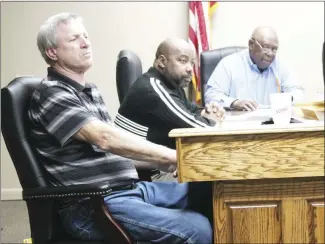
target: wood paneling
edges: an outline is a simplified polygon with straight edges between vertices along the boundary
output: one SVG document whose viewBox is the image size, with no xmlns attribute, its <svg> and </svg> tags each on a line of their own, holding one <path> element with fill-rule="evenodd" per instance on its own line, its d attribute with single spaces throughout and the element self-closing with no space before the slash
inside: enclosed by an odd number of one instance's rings
<svg viewBox="0 0 325 244">
<path fill-rule="evenodd" d="M 199 181 L 226 180 L 254 179 L 267 178 L 301 177 L 310 176 L 324 176 L 324 131 L 313 131 L 311 132 L 277 133 L 244 135 L 212 136 L 200 137 L 189 137 L 181 138 L 182 142 L 181 150 L 182 156 L 179 155 L 178 168 L 180 182 Z"/>
<path fill-rule="evenodd" d="M 268 203 L 258 203 L 250 202 L 252 203 L 241 205 L 243 204 L 232 205 L 228 206 L 230 207 L 232 227 L 232 235 L 233 239 L 232 243 L 281 243 L 281 224 L 279 218 L 280 207 L 276 204 Z"/>
<path fill-rule="evenodd" d="M 324 243 L 324 177 L 313 177 L 309 178 L 271 179 L 242 181 L 220 181 L 214 183 L 214 229 L 215 243 Z"/>
<path fill-rule="evenodd" d="M 283 235 L 283 239 L 284 243 L 308 243 L 308 225 L 307 221 L 308 207 L 307 201 L 304 199 L 294 199 L 296 200 L 288 199 L 284 199 L 282 202 L 282 217 Z"/>
<path fill-rule="evenodd" d="M 324 236 L 324 199 L 321 201 L 309 201 L 309 210 L 308 217 L 309 223 L 308 221 L 309 227 L 309 238 L 310 242 L 308 243 L 325 243 Z"/>
<path fill-rule="evenodd" d="M 317 198 L 321 198 L 324 194 L 324 177 L 305 177 L 303 178 L 296 178 L 274 179 L 247 180 L 233 181 L 225 181 L 224 184 L 223 194 L 224 196 L 225 202 L 244 202 L 248 200 L 261 201 L 269 201 L 273 200 L 278 201 L 282 199 L 288 198 L 293 199 L 304 199 L 311 200 Z"/>
</svg>

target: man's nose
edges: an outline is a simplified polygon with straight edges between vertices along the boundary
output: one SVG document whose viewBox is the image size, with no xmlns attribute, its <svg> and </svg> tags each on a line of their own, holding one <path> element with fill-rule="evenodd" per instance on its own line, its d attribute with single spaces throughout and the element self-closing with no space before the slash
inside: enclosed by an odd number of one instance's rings
<svg viewBox="0 0 325 244">
<path fill-rule="evenodd" d="M 274 58 L 275 57 L 275 53 L 271 50 L 267 50 L 269 51 L 264 54 L 271 58 Z"/>
<path fill-rule="evenodd" d="M 188 64 L 186 68 L 186 70 L 188 73 L 192 73 L 193 71 L 193 66 L 190 64 Z"/>
<path fill-rule="evenodd" d="M 81 47 L 82 48 L 88 48 L 90 46 L 90 42 L 89 39 L 85 38 L 82 38 Z"/>
</svg>

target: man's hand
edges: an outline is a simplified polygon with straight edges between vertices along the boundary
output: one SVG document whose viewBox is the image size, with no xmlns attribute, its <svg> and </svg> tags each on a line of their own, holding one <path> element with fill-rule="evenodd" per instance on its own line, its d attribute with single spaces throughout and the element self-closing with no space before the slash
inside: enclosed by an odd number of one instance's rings
<svg viewBox="0 0 325 244">
<path fill-rule="evenodd" d="M 225 117 L 225 109 L 221 106 L 216 103 L 216 102 L 212 102 L 210 103 L 205 105 L 205 107 L 202 111 L 200 115 L 209 119 L 215 120 L 216 122 L 220 122 L 224 121 Z"/>
<path fill-rule="evenodd" d="M 250 100 L 236 100 L 231 104 L 231 108 L 233 108 L 237 110 L 250 111 L 256 111 L 254 110 L 258 109 L 258 103 L 256 101 Z"/>
<path fill-rule="evenodd" d="M 177 168 L 173 173 L 173 177 L 175 178 L 179 177 L 178 176 Z"/>
</svg>

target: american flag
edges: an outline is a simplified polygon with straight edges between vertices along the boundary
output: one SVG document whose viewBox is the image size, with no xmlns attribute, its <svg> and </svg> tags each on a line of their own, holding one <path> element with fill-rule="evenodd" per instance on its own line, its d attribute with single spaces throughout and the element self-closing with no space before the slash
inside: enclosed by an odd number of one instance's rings
<svg viewBox="0 0 325 244">
<path fill-rule="evenodd" d="M 217 2 L 215 1 L 202 2 L 198 1 L 189 2 L 189 42 L 193 44 L 196 51 L 197 63 L 194 68 L 193 78 L 192 79 L 193 85 L 193 89 L 195 93 L 195 99 L 196 103 L 201 104 L 200 74 L 200 66 L 199 62 L 200 54 L 203 51 L 209 50 L 211 47 L 211 20 L 214 13 L 217 7 Z"/>
</svg>

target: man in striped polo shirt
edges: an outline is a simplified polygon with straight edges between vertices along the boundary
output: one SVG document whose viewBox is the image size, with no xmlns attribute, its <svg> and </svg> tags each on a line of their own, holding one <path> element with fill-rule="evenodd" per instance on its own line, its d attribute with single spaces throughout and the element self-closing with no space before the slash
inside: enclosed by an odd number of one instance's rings
<svg viewBox="0 0 325 244">
<path fill-rule="evenodd" d="M 37 42 L 40 52 L 49 66 L 47 76 L 33 94 L 30 105 L 29 114 L 32 125 L 32 136 L 33 144 L 40 159 L 48 173 L 49 178 L 55 185 L 72 185 L 102 182 L 107 181 L 114 186 L 127 186 L 136 181 L 135 188 L 127 190 L 118 190 L 103 198 L 105 203 L 116 220 L 127 230 L 134 240 L 148 240 L 154 243 L 212 243 L 212 230 L 208 218 L 191 208 L 191 202 L 188 197 L 188 184 L 182 184 L 171 182 L 139 182 L 135 166 L 158 168 L 171 172 L 175 170 L 176 160 L 176 154 L 175 150 L 143 140 L 112 126 L 111 120 L 102 98 L 95 85 L 86 82 L 84 74 L 92 66 L 92 52 L 87 32 L 80 17 L 69 13 L 62 13 L 51 17 L 42 25 L 37 37 Z M 72 236 L 81 240 L 97 240 L 102 239 L 102 235 L 93 222 L 93 211 L 88 198 L 63 203 L 59 211 L 63 226 Z"/>
</svg>

